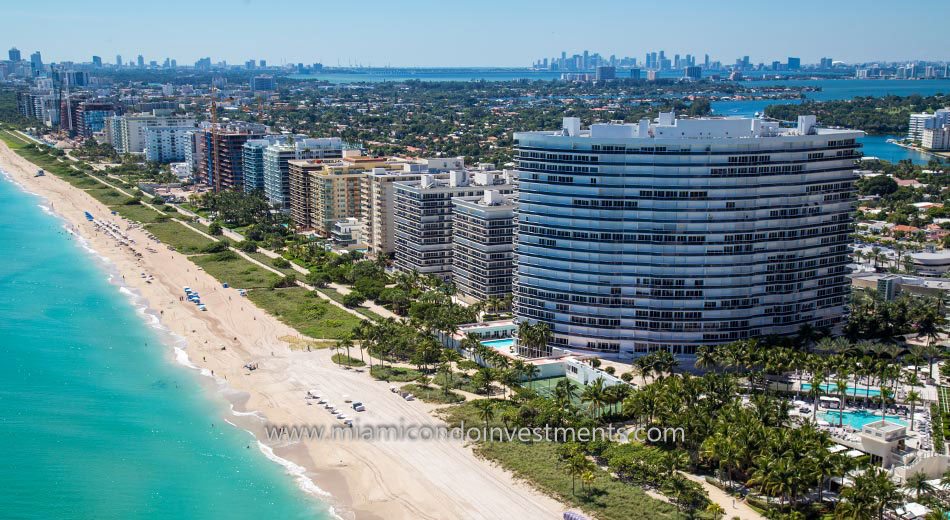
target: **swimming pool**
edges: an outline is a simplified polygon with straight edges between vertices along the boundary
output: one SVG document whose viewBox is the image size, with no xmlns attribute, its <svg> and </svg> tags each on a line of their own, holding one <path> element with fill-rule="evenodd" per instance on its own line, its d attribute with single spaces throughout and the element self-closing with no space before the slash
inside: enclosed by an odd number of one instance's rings
<svg viewBox="0 0 950 520">
<path fill-rule="evenodd" d="M 499 350 L 506 350 L 513 346 L 514 342 L 514 338 L 503 338 L 501 339 L 486 340 L 481 342 L 485 346 Z"/>
<path fill-rule="evenodd" d="M 864 425 L 881 420 L 880 413 L 864 410 L 846 411 L 842 412 L 843 418 L 843 424 L 849 425 L 853 428 L 858 430 L 862 429 Z M 833 425 L 837 425 L 839 421 L 839 411 L 827 411 L 819 414 L 822 419 Z M 906 422 L 897 418 L 896 416 L 886 416 L 886 422 L 907 426 Z"/>
<path fill-rule="evenodd" d="M 880 390 L 874 388 L 856 387 L 848 386 L 845 393 L 849 396 L 864 397 L 876 397 L 880 396 Z M 837 385 L 830 383 L 825 383 L 821 385 L 822 391 L 829 395 L 836 396 L 838 395 Z M 801 383 L 801 390 L 806 392 L 812 388 L 812 385 L 808 383 Z"/>
</svg>

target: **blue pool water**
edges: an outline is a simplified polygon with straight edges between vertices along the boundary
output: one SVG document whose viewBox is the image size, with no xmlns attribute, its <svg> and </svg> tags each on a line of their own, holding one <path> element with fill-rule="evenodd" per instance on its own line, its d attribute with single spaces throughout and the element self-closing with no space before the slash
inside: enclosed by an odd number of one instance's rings
<svg viewBox="0 0 950 520">
<path fill-rule="evenodd" d="M 880 390 L 873 388 L 868 389 L 863 387 L 853 387 L 849 386 L 846 391 L 847 395 L 858 397 L 876 397 L 880 396 Z M 821 390 L 832 396 L 838 395 L 837 385 L 826 383 L 821 385 Z M 807 391 L 811 389 L 812 385 L 808 383 L 802 383 L 801 387 L 802 391 Z"/>
<path fill-rule="evenodd" d="M 514 343 L 514 338 L 504 338 L 502 339 L 498 339 L 482 341 L 481 343 L 486 346 L 496 349 L 501 350 L 506 350 L 511 347 Z"/>
<path fill-rule="evenodd" d="M 876 421 L 880 421 L 881 417 L 880 413 L 864 410 L 858 411 L 850 411 L 840 412 L 843 417 L 843 424 L 847 425 L 859 430 L 865 425 Z M 839 411 L 828 411 L 820 414 L 821 418 L 831 424 L 837 425 L 839 420 Z M 886 421 L 890 423 L 895 423 L 901 425 L 908 425 L 905 421 L 899 419 L 895 416 L 886 416 Z"/>
</svg>

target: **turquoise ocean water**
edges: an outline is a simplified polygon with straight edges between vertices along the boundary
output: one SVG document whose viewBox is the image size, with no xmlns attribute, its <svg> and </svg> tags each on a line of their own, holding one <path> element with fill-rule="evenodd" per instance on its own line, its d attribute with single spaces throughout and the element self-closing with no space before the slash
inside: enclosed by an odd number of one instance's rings
<svg viewBox="0 0 950 520">
<path fill-rule="evenodd" d="M 284 467 L 266 458 L 248 432 L 227 424 L 227 402 L 212 389 L 212 382 L 174 361 L 172 338 L 149 324 L 149 317 L 136 310 L 133 299 L 108 281 L 108 267 L 64 231 L 62 221 L 37 206 L 43 202 L 0 175 L 0 498 L 0 517 L 7 519 L 88 519 L 329 518 L 328 508 L 300 489 Z"/>
</svg>

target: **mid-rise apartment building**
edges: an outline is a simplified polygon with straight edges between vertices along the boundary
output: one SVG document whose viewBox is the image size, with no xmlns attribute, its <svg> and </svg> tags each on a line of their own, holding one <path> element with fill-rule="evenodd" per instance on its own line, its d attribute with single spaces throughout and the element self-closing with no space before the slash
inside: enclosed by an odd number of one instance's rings
<svg viewBox="0 0 950 520">
<path fill-rule="evenodd" d="M 145 147 L 144 151 L 146 161 L 161 163 L 179 162 L 185 160 L 188 149 L 191 143 L 190 133 L 195 130 L 194 126 L 150 126 L 145 129 Z"/>
<path fill-rule="evenodd" d="M 935 128 L 928 128 L 923 131 L 921 146 L 925 149 L 935 151 L 941 151 L 950 150 L 950 124 L 946 124 Z"/>
<path fill-rule="evenodd" d="M 814 116 L 801 116 L 795 128 L 781 128 L 778 122 L 743 118 L 678 119 L 666 112 L 655 122 L 645 120 L 631 124 L 596 124 L 583 131 L 577 118 L 565 118 L 563 128 L 555 131 L 517 132 L 513 136 L 519 183 L 513 289 L 516 320 L 548 324 L 553 338 L 543 355 L 553 347 L 627 358 L 659 350 L 690 356 L 701 346 L 761 336 L 795 334 L 802 326 L 835 329 L 844 321 L 849 291 L 848 268 L 855 195 L 855 161 L 859 156 L 859 131 L 817 128 Z"/>
<path fill-rule="evenodd" d="M 481 196 L 486 190 L 493 190 L 503 194 L 511 194 L 514 188 L 509 173 L 495 170 L 489 165 L 483 165 L 484 170 L 454 170 L 448 173 L 447 178 L 441 180 L 432 174 L 425 174 L 417 181 L 398 182 L 394 184 L 395 198 L 394 225 L 395 259 L 396 268 L 405 272 L 416 271 L 422 274 L 434 275 L 447 280 L 452 278 L 453 214 L 453 197 Z"/>
<path fill-rule="evenodd" d="M 389 256 L 395 253 L 394 230 L 394 183 L 419 180 L 422 174 L 434 174 L 438 177 L 447 178 L 447 171 L 464 169 L 464 157 L 453 158 L 430 158 L 401 164 L 401 169 L 395 170 L 389 167 L 375 168 L 363 177 L 362 192 L 362 217 L 364 221 L 363 235 L 368 253 L 374 256 Z M 398 167 L 397 163 L 389 161 Z"/>
<path fill-rule="evenodd" d="M 155 127 L 195 128 L 195 120 L 193 116 L 183 115 L 175 115 L 171 110 L 157 109 L 149 113 L 115 116 L 106 119 L 104 126 L 107 130 L 106 137 L 109 143 L 113 145 L 117 152 L 133 154 L 144 153 L 148 142 L 147 129 Z"/>
<path fill-rule="evenodd" d="M 302 137 L 304 136 L 266 135 L 263 137 L 246 141 L 242 147 L 243 163 L 244 183 L 243 188 L 245 192 L 250 193 L 256 191 L 263 193 L 265 189 L 265 168 L 264 153 L 267 147 L 277 144 L 291 138 Z"/>
<path fill-rule="evenodd" d="M 273 206 L 282 210 L 290 210 L 290 196 L 289 161 L 307 159 L 343 159 L 343 144 L 341 138 L 308 138 L 304 136 L 298 136 L 291 140 L 269 146 L 263 152 L 264 180 L 264 188 L 266 197 Z"/>
<path fill-rule="evenodd" d="M 384 158 L 364 157 L 360 156 L 340 159 L 313 159 L 288 161 L 290 186 L 290 212 L 292 221 L 298 228 L 311 230 L 324 237 L 330 237 L 335 221 L 348 218 L 358 218 L 362 215 L 361 190 L 362 179 L 368 170 L 379 167 L 385 167 L 388 161 Z"/>
<path fill-rule="evenodd" d="M 266 126 L 252 123 L 235 123 L 225 126 L 203 128 L 195 134 L 195 153 L 200 159 L 197 166 L 196 179 L 213 188 L 215 192 L 232 189 L 244 190 L 243 146 L 248 140 L 261 138 L 268 133 Z"/>
<path fill-rule="evenodd" d="M 116 107 L 112 102 L 104 101 L 85 101 L 79 106 L 77 120 L 78 118 L 78 133 L 84 137 L 91 137 L 95 134 L 101 132 L 105 129 L 106 120 L 116 114 Z"/>
<path fill-rule="evenodd" d="M 453 198 L 452 235 L 452 279 L 461 298 L 470 302 L 487 300 L 491 298 L 503 298 L 511 294 L 513 258 L 513 220 L 515 208 L 515 201 L 513 195 L 503 195 L 499 191 L 488 189 L 480 196 Z"/>
<path fill-rule="evenodd" d="M 924 137 L 924 131 L 928 129 L 936 129 L 950 124 L 950 108 L 937 109 L 934 113 L 914 113 L 909 116 L 909 128 L 907 138 L 912 141 L 921 142 Z"/>
</svg>

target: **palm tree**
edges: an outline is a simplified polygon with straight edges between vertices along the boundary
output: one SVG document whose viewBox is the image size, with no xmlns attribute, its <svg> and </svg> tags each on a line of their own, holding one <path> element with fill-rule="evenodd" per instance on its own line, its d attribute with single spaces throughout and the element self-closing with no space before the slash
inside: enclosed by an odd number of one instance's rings
<svg viewBox="0 0 950 520">
<path fill-rule="evenodd" d="M 911 431 L 914 431 L 915 419 L 915 415 L 916 405 L 922 401 L 920 393 L 912 389 L 907 395 L 905 401 L 911 405 Z"/>
<path fill-rule="evenodd" d="M 599 413 L 605 401 L 605 382 L 603 378 L 599 377 L 587 385 L 581 393 L 581 401 L 588 403 L 590 416 L 595 418 L 595 413 Z"/>
<path fill-rule="evenodd" d="M 724 509 L 718 504 L 714 502 L 710 502 L 705 509 L 705 512 L 715 520 L 721 519 L 726 513 Z"/>
<path fill-rule="evenodd" d="M 346 353 L 346 364 L 349 368 L 351 359 L 350 356 L 350 348 L 354 346 L 351 334 L 345 334 L 337 343 L 335 347 L 341 351 L 345 349 Z"/>
<path fill-rule="evenodd" d="M 900 502 L 903 498 L 897 487 L 886 472 L 882 470 L 872 470 L 870 478 L 869 487 L 872 492 L 871 497 L 879 518 L 883 519 L 885 510 Z M 854 484 L 858 484 L 858 479 L 856 479 Z"/>
<path fill-rule="evenodd" d="M 479 348 L 483 346 L 481 342 L 481 338 L 473 333 L 467 333 L 460 342 L 459 346 L 462 351 L 467 352 L 474 357 Z"/>
<path fill-rule="evenodd" d="M 916 472 L 908 477 L 903 487 L 905 489 L 915 493 L 915 501 L 919 501 L 922 493 L 925 494 L 931 494 L 936 488 L 929 482 L 926 474 L 922 472 Z"/>
<path fill-rule="evenodd" d="M 587 495 L 588 499 L 590 498 L 591 488 L 595 478 L 593 471 L 587 469 L 581 476 L 582 483 L 582 487 L 586 487 L 587 491 Z"/>
<path fill-rule="evenodd" d="M 696 352 L 696 358 L 695 367 L 704 370 L 717 366 L 716 357 L 716 346 L 704 345 L 698 348 Z"/>
<path fill-rule="evenodd" d="M 824 376 L 815 372 L 812 376 L 810 387 L 808 391 L 808 395 L 813 398 L 813 422 L 817 422 L 817 411 L 819 404 L 819 398 L 823 393 Z"/>
<path fill-rule="evenodd" d="M 575 386 L 566 378 L 559 380 L 554 389 L 553 396 L 558 406 L 562 408 L 573 402 L 573 400 L 577 398 L 577 391 Z"/>
<path fill-rule="evenodd" d="M 882 386 L 880 388 L 881 409 L 882 417 L 882 423 L 886 418 L 886 403 L 893 393 L 892 389 L 888 387 Z"/>
<path fill-rule="evenodd" d="M 476 407 L 480 418 L 484 421 L 486 433 L 486 438 L 483 440 L 487 440 L 489 422 L 494 418 L 495 413 L 494 409 L 495 403 L 489 399 L 479 399 L 474 402 L 474 406 Z"/>
<path fill-rule="evenodd" d="M 848 382 L 847 378 L 843 378 L 839 377 L 836 382 L 836 389 L 839 395 L 839 429 L 843 424 L 843 408 L 846 397 L 847 390 L 848 386 Z"/>
<path fill-rule="evenodd" d="M 571 475 L 572 481 L 572 496 L 575 492 L 575 488 L 576 478 L 582 475 L 586 472 L 592 471 L 593 465 L 582 452 L 578 452 L 567 459 L 566 471 Z"/>
</svg>

